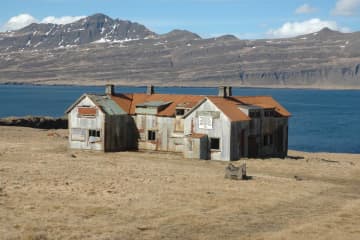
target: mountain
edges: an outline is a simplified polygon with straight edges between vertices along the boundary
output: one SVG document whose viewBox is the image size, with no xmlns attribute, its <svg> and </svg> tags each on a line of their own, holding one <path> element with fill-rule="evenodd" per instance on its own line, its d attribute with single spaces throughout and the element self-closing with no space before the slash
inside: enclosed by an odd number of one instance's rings
<svg viewBox="0 0 360 240">
<path fill-rule="evenodd" d="M 62 47 L 85 44 L 97 41 L 102 42 L 127 40 L 130 39 L 141 39 L 155 35 L 155 34 L 142 25 L 128 21 L 124 21 L 116 19 L 114 20 L 103 14 L 96 14 L 72 23 L 63 25 L 51 24 L 40 24 L 34 23 L 17 31 L 2 34 L 0 41 L 0 49 L 14 50 L 21 49 L 30 49 Z"/>
<path fill-rule="evenodd" d="M 222 85 L 245 86 L 319 88 L 360 88 L 360 32 L 343 33 L 325 28 L 318 32 L 292 38 L 278 39 L 243 40 L 230 35 L 204 39 L 194 33 L 184 30 L 174 30 L 165 34 L 156 34 L 140 24 L 111 18 L 102 14 L 96 14 L 73 23 L 64 25 L 44 24 L 32 24 L 17 31 L 0 33 L 0 83 L 77 84 L 103 84 L 109 82 L 117 84 L 142 85 L 147 84 L 189 86 L 215 86 Z"/>
</svg>

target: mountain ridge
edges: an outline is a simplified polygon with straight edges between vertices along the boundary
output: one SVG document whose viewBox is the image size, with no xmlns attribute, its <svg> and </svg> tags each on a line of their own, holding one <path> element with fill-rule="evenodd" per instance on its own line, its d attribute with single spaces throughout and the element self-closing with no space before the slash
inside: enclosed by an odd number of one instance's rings
<svg viewBox="0 0 360 240">
<path fill-rule="evenodd" d="M 177 29 L 164 34 L 158 34 L 138 23 L 125 20 L 113 19 L 103 14 L 95 14 L 72 23 L 63 25 L 49 24 L 32 24 L 17 31 L 0 33 L 0 83 L 80 84 L 103 84 L 108 82 L 139 85 L 151 83 L 161 85 L 196 86 L 206 85 L 211 86 L 223 85 L 248 86 L 322 88 L 360 88 L 360 32 L 343 33 L 325 28 L 317 32 L 291 38 L 246 40 L 240 39 L 232 35 L 226 35 L 210 38 L 204 38 L 190 31 Z"/>
</svg>

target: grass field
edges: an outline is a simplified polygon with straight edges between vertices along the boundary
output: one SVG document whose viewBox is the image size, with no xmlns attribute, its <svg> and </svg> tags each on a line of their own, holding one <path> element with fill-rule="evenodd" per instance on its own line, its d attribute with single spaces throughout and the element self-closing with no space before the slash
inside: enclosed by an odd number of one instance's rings
<svg viewBox="0 0 360 240">
<path fill-rule="evenodd" d="M 227 162 L 182 159 L 181 155 L 170 153 L 129 152 L 113 153 L 103 153 L 87 151 L 71 151 L 67 149 L 66 130 L 44 130 L 16 127 L 0 127 L 0 239 L 195 239 L 351 239 L 360 239 L 360 155 L 348 154 L 308 153 L 289 151 L 289 159 L 246 159 L 247 171 L 254 179 L 247 181 L 236 181 L 223 178 Z M 234 165 L 240 165 L 243 161 L 238 161 Z"/>
</svg>

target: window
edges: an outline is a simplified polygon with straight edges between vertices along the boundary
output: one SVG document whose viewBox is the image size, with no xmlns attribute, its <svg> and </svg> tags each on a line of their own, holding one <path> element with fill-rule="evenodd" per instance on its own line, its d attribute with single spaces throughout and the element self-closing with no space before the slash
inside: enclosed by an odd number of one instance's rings
<svg viewBox="0 0 360 240">
<path fill-rule="evenodd" d="M 220 150 L 220 139 L 218 138 L 210 138 L 210 148 L 213 150 Z"/>
<path fill-rule="evenodd" d="M 264 112 L 264 116 L 267 117 L 272 117 L 274 114 L 273 110 L 265 110 Z"/>
<path fill-rule="evenodd" d="M 250 111 L 249 114 L 250 117 L 253 118 L 260 118 L 260 111 Z"/>
<path fill-rule="evenodd" d="M 176 116 L 183 116 L 185 113 L 185 109 L 176 109 Z"/>
<path fill-rule="evenodd" d="M 273 144 L 273 135 L 269 134 L 270 135 L 264 135 L 264 146 L 271 145 Z"/>
<path fill-rule="evenodd" d="M 89 137 L 100 137 L 100 130 L 95 130 L 89 129 Z"/>
<path fill-rule="evenodd" d="M 156 132 L 152 130 L 149 130 L 148 133 L 148 140 L 152 141 L 155 140 L 156 140 Z"/>
</svg>

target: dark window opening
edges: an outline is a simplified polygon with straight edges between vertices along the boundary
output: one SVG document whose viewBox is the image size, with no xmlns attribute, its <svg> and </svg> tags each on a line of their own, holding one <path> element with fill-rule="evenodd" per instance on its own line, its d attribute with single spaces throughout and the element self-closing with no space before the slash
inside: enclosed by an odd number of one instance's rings
<svg viewBox="0 0 360 240">
<path fill-rule="evenodd" d="M 271 117 L 275 115 L 274 114 L 273 110 L 265 110 L 264 114 L 266 118 L 267 117 Z"/>
<path fill-rule="evenodd" d="M 210 148 L 214 150 L 219 150 L 220 148 L 220 139 L 218 138 L 210 138 Z"/>
<path fill-rule="evenodd" d="M 148 140 L 152 140 L 150 141 L 156 140 L 156 132 L 152 130 L 149 130 L 148 133 Z"/>
<path fill-rule="evenodd" d="M 250 111 L 249 114 L 250 117 L 253 118 L 260 118 L 260 111 Z"/>
<path fill-rule="evenodd" d="M 273 144 L 273 135 L 264 135 L 264 146 L 271 145 Z"/>
<path fill-rule="evenodd" d="M 176 109 L 176 115 L 179 116 L 183 116 L 185 113 L 185 109 Z"/>
<path fill-rule="evenodd" d="M 89 132 L 89 136 L 96 137 L 100 137 L 100 130 L 91 130 L 90 128 Z"/>
</svg>

